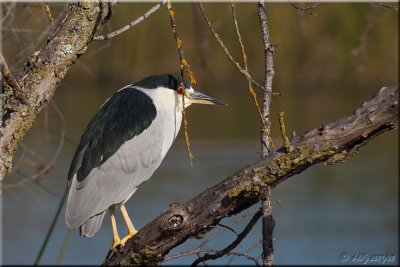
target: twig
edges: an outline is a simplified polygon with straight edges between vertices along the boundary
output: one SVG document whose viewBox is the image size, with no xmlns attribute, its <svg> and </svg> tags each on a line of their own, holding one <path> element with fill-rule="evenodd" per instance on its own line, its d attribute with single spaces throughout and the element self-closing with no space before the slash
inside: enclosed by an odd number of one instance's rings
<svg viewBox="0 0 400 267">
<path fill-rule="evenodd" d="M 201 257 L 200 254 L 202 252 L 209 252 L 218 253 L 218 250 L 212 249 L 204 249 L 198 248 L 198 249 L 185 252 L 172 256 L 171 256 L 164 258 L 164 262 L 170 260 L 177 258 L 191 255 L 195 254 L 198 255 L 199 259 Z M 225 254 L 228 255 L 241 256 L 246 258 L 249 260 L 253 261 L 256 265 L 257 266 L 259 266 L 259 264 L 256 258 L 253 257 L 248 255 L 248 254 L 235 251 L 230 251 Z M 204 263 L 202 264 L 206 265 L 208 264 Z"/>
<path fill-rule="evenodd" d="M 248 81 L 250 81 L 252 84 L 261 89 L 264 89 L 264 87 L 252 79 L 250 75 L 246 70 L 241 67 L 239 63 L 235 61 L 224 44 L 220 38 L 218 33 L 214 30 L 210 21 L 207 16 L 206 17 L 205 11 L 200 1 L 198 1 L 198 5 L 201 12 L 205 21 L 207 22 L 208 27 L 219 44 L 234 66 L 238 69 L 240 73 L 246 77 Z M 272 93 L 275 95 L 280 95 L 277 93 Z"/>
<path fill-rule="evenodd" d="M 279 114 L 278 119 L 279 117 L 279 122 L 281 133 L 282 138 L 284 143 L 284 145 L 286 152 L 290 152 L 290 143 L 288 138 L 285 133 L 285 129 L 284 120 L 283 115 L 284 117 L 284 113 L 282 110 Z"/>
<path fill-rule="evenodd" d="M 231 0 L 231 5 L 233 18 L 237 34 L 243 57 L 244 67 L 245 65 L 245 70 L 248 74 L 247 56 L 245 52 L 245 48 L 242 39 L 238 25 L 236 17 L 235 7 Z M 249 90 L 252 96 L 254 101 L 261 120 L 263 131 L 269 138 L 269 140 L 273 147 L 272 140 L 270 137 L 269 132 L 259 105 L 258 103 L 257 96 L 255 92 L 252 87 L 252 85 L 250 81 L 248 81 L 249 86 Z"/>
<path fill-rule="evenodd" d="M 62 248 L 60 252 L 59 257 L 57 261 L 57 265 L 61 265 L 63 258 L 65 254 L 66 249 L 69 242 L 70 237 L 72 232 L 72 229 L 68 229 L 67 234 L 64 240 Z"/>
<path fill-rule="evenodd" d="M 25 104 L 27 102 L 26 97 L 24 93 L 21 89 L 17 81 L 14 77 L 9 70 L 6 62 L 4 57 L 0 51 L 0 67 L 2 75 L 3 80 L 7 85 L 11 87 L 15 94 L 16 98 L 20 100 L 21 102 Z"/>
<path fill-rule="evenodd" d="M 38 254 L 34 263 L 35 266 L 37 266 L 40 261 L 41 258 L 51 236 L 58 218 L 60 214 L 65 201 L 68 194 L 68 188 L 66 188 L 64 192 L 63 196 L 58 207 L 55 215 L 49 229 L 47 233 L 44 241 Z"/>
<path fill-rule="evenodd" d="M 244 254 L 246 254 L 251 250 L 257 247 L 262 244 L 262 239 L 260 239 L 260 240 L 246 250 L 245 249 Z"/>
<path fill-rule="evenodd" d="M 257 210 L 252 210 L 248 212 L 248 213 L 241 216 L 227 226 L 231 226 L 236 224 L 244 218 L 246 218 L 248 216 L 257 212 Z M 200 248 L 204 247 L 205 244 L 214 238 L 214 237 L 227 230 L 228 229 L 224 228 L 222 229 L 221 229 L 204 241 L 199 247 Z"/>
<path fill-rule="evenodd" d="M 388 4 L 380 2 L 374 2 L 373 0 L 373 4 L 374 3 L 381 6 L 397 11 L 399 10 L 399 6 L 395 6 Z"/>
<path fill-rule="evenodd" d="M 365 14 L 364 23 L 363 29 L 358 41 L 354 48 L 351 51 L 351 55 L 357 57 L 357 61 L 356 70 L 360 72 L 364 71 L 365 59 L 365 52 L 366 46 L 373 30 L 378 25 L 379 21 L 382 17 L 383 9 L 378 8 L 377 12 L 374 12 L 374 9 L 372 5 L 369 5 L 367 10 Z"/>
<path fill-rule="evenodd" d="M 258 220 L 262 215 L 261 211 L 259 210 L 253 217 L 245 228 L 232 243 L 222 250 L 217 252 L 214 254 L 206 254 L 203 256 L 195 260 L 191 265 L 192 266 L 196 266 L 200 263 L 204 261 L 212 259 L 213 260 L 214 260 L 223 256 L 227 254 L 239 244 L 247 235 L 251 230 Z"/>
<path fill-rule="evenodd" d="M 222 226 L 220 227 L 226 228 L 226 229 L 231 231 L 232 232 L 237 236 L 238 234 L 234 229 L 228 226 L 224 225 L 220 223 L 217 223 L 217 225 Z"/>
<path fill-rule="evenodd" d="M 317 2 L 312 5 L 313 6 L 308 6 L 304 8 L 300 7 L 299 7 L 293 3 L 291 2 L 289 2 L 291 6 L 292 6 L 296 9 L 306 14 L 318 16 L 319 15 L 311 12 L 309 12 L 307 11 L 315 8 L 321 4 L 321 2 Z"/>
<path fill-rule="evenodd" d="M 48 1 L 44 1 L 45 9 L 47 13 L 50 20 L 51 24 L 53 24 L 53 19 L 51 13 L 50 8 L 47 2 Z"/>
<path fill-rule="evenodd" d="M 185 139 L 187 147 L 188 154 L 190 162 L 190 166 L 193 167 L 192 159 L 195 158 L 191 152 L 190 147 L 187 128 L 188 124 L 186 117 L 185 104 L 185 96 L 184 75 L 184 70 L 186 70 L 190 77 L 191 83 L 195 84 L 196 82 L 193 76 L 193 72 L 191 71 L 190 66 L 185 59 L 183 53 L 183 46 L 182 41 L 179 37 L 176 28 L 174 17 L 174 12 L 172 9 L 171 1 L 167 0 L 167 6 L 169 13 L 171 26 L 177 45 L 180 61 L 180 74 L 181 78 L 182 98 L 182 103 L 183 107 L 182 112 L 183 116 L 184 126 Z"/>
<path fill-rule="evenodd" d="M 51 161 L 42 168 L 36 174 L 21 181 L 16 183 L 5 185 L 3 185 L 3 189 L 7 189 L 23 185 L 28 182 L 35 180 L 42 176 L 48 172 L 53 168 L 54 168 L 55 162 L 57 158 L 61 151 L 64 141 L 64 137 L 65 133 L 64 129 L 60 129 L 60 142 L 54 155 Z"/>
<path fill-rule="evenodd" d="M 214 238 L 218 235 L 227 230 L 228 230 L 228 228 L 233 230 L 233 229 L 229 227 L 238 223 L 238 222 L 247 217 L 259 211 L 259 209 L 254 209 L 242 215 L 232 222 L 227 226 L 222 226 L 226 228 L 224 228 L 219 230 L 211 236 L 208 238 L 199 246 L 196 249 L 184 252 L 179 253 L 168 257 L 164 258 L 164 262 L 170 260 L 190 255 L 197 254 L 199 258 L 201 257 L 199 253 L 202 252 L 211 252 L 206 249 L 203 249 L 204 245 Z M 246 251 L 241 255 L 239 256 L 243 256 L 247 257 L 247 252 L 257 246 L 255 246 Z M 239 235 L 234 231 L 237 237 Z M 226 253 L 229 254 L 234 253 L 232 252 L 230 253 Z M 220 225 L 219 222 L 218 225 Z M 217 252 L 216 249 L 215 252 Z"/>
<path fill-rule="evenodd" d="M 246 257 L 249 260 L 253 261 L 257 267 L 258 266 L 259 266 L 258 260 L 255 258 L 250 256 L 245 253 L 234 252 L 232 251 L 233 252 L 229 252 L 226 254 L 231 255 Z"/>
<path fill-rule="evenodd" d="M 129 24 L 113 32 L 109 33 L 105 35 L 97 36 L 96 36 L 92 39 L 96 41 L 101 41 L 110 39 L 126 31 L 135 26 L 141 22 L 145 19 L 149 17 L 155 12 L 162 6 L 166 3 L 166 0 L 163 0 L 154 6 L 150 9 L 144 14 Z"/>
<path fill-rule="evenodd" d="M 263 0 L 260 0 L 258 4 L 258 14 L 260 19 L 261 31 L 265 56 L 265 68 L 264 89 L 265 87 L 263 98 L 263 117 L 266 123 L 268 132 L 263 131 L 261 135 L 261 140 L 262 158 L 264 158 L 271 154 L 275 150 L 270 135 L 268 134 L 270 129 L 269 112 L 270 114 L 271 94 L 268 92 L 272 92 L 272 83 L 274 74 L 273 63 L 273 57 L 276 47 L 270 44 L 269 31 L 268 27 L 266 9 Z M 274 221 L 272 215 L 272 209 L 271 205 L 270 192 L 269 188 L 263 187 L 260 189 L 261 195 L 262 217 L 263 255 L 262 253 L 263 266 L 273 266 L 273 244 L 272 237 L 274 225 Z"/>
</svg>

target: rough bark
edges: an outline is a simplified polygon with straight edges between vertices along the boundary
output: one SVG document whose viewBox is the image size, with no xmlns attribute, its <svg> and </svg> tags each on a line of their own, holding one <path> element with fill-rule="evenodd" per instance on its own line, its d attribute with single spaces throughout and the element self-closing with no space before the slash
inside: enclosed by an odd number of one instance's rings
<svg viewBox="0 0 400 267">
<path fill-rule="evenodd" d="M 17 148 L 23 137 L 31 127 L 40 111 L 47 106 L 53 95 L 59 83 L 65 76 L 71 65 L 85 52 L 95 33 L 104 23 L 108 21 L 111 15 L 113 7 L 116 5 L 116 1 L 99 2 L 94 1 L 69 2 L 66 14 L 53 34 L 47 40 L 38 51 L 34 52 L 32 56 L 30 56 L 25 64 L 23 73 L 18 80 L 19 85 L 22 90 L 27 101 L 23 103 L 13 94 L 11 89 L 7 87 L 1 98 L 2 104 L 1 108 L 0 143 L 0 183 L 7 172 L 11 170 L 13 156 Z"/>
<path fill-rule="evenodd" d="M 363 103 L 352 113 L 340 119 L 326 124 L 319 128 L 315 129 L 293 138 L 289 153 L 283 147 L 269 156 L 251 164 L 190 200 L 184 204 L 173 203 L 165 212 L 142 228 L 135 236 L 128 240 L 125 246 L 108 260 L 107 264 L 129 264 L 160 263 L 167 252 L 190 238 L 202 238 L 205 233 L 213 228 L 221 219 L 238 213 L 259 201 L 261 187 L 267 186 L 270 190 L 286 179 L 306 169 L 312 165 L 322 162 L 333 164 L 345 161 L 373 138 L 384 132 L 395 129 L 399 114 L 398 106 L 399 90 L 399 84 L 389 87 L 384 87 L 371 99 Z"/>
<path fill-rule="evenodd" d="M 264 81 L 263 110 L 262 114 L 267 128 L 267 133 L 263 129 L 263 125 L 261 125 L 261 154 L 262 158 L 269 156 L 273 151 L 272 139 L 270 139 L 270 109 L 271 101 L 272 83 L 274 75 L 273 58 L 275 50 L 275 46 L 270 44 L 270 40 L 267 16 L 264 0 L 260 0 L 258 4 L 258 13 L 260 20 L 265 58 L 265 76 Z M 263 266 L 273 266 L 273 231 L 275 224 L 272 214 L 271 199 L 271 192 L 266 187 L 262 187 L 261 190 L 262 230 L 263 242 L 262 246 L 263 250 L 262 258 Z"/>
</svg>

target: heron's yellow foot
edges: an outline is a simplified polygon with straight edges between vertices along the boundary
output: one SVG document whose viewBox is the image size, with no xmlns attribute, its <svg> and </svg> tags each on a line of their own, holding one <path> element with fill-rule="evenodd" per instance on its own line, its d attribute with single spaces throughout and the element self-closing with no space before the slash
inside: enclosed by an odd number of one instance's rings
<svg viewBox="0 0 400 267">
<path fill-rule="evenodd" d="M 113 242 L 110 249 L 109 250 L 102 264 L 105 264 L 110 256 L 111 254 L 114 250 L 116 248 L 120 245 L 121 245 L 121 241 L 118 237 L 118 239 L 113 239 Z"/>
<path fill-rule="evenodd" d="M 120 206 L 120 209 L 125 221 L 128 228 L 128 235 L 121 240 L 121 246 L 124 246 L 127 240 L 134 236 L 138 231 L 137 231 L 133 225 L 132 221 L 131 221 L 124 205 L 122 203 Z"/>
<path fill-rule="evenodd" d="M 137 232 L 135 229 L 133 232 L 129 232 L 128 235 L 123 238 L 120 242 L 122 247 L 124 246 L 128 239 L 129 239 L 134 236 Z"/>
</svg>

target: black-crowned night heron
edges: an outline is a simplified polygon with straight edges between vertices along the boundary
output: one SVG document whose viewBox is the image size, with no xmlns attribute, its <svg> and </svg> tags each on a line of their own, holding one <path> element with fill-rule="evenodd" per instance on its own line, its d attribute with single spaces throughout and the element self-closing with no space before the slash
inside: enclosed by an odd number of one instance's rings
<svg viewBox="0 0 400 267">
<path fill-rule="evenodd" d="M 134 227 L 128 215 L 124 205 L 142 183 L 150 178 L 154 172 L 158 168 L 178 133 L 182 122 L 182 95 L 181 80 L 176 75 L 162 74 L 149 77 L 121 89 L 109 98 L 100 108 L 86 127 L 72 161 L 68 175 L 69 193 L 65 217 L 67 226 L 72 229 L 80 228 L 80 235 L 91 237 L 99 230 L 106 212 L 109 208 L 113 231 L 113 241 L 111 249 L 123 244 L 137 232 Z M 184 81 L 185 91 L 185 108 L 193 103 L 225 105 L 224 101 L 196 91 L 192 88 L 189 82 Z M 116 226 L 114 204 L 119 206 L 128 228 L 128 235 L 120 241 Z"/>
</svg>

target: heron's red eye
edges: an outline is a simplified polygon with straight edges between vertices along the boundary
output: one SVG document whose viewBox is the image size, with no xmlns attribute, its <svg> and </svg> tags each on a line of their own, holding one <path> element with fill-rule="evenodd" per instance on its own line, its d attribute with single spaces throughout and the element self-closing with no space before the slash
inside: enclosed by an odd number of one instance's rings
<svg viewBox="0 0 400 267">
<path fill-rule="evenodd" d="M 183 89 L 181 87 L 177 89 L 177 93 L 181 95 L 183 93 Z"/>
</svg>

